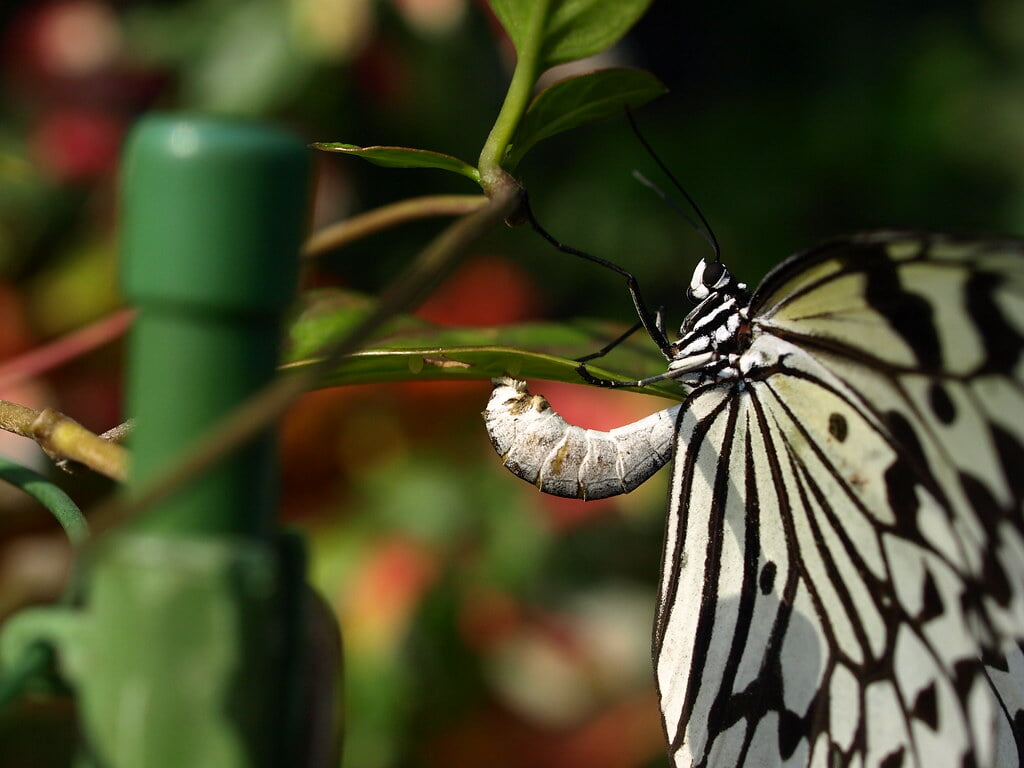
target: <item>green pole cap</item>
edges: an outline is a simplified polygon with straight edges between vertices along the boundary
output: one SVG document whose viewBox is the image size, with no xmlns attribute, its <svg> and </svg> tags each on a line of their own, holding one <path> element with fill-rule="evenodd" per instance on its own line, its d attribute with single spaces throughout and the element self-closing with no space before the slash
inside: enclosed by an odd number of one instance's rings
<svg viewBox="0 0 1024 768">
<path fill-rule="evenodd" d="M 124 223 L 123 290 L 133 304 L 162 303 L 181 304 L 218 311 L 278 312 L 293 299 L 296 279 L 295 247 L 304 232 L 310 161 L 306 147 L 290 133 L 263 125 L 202 116 L 154 115 L 139 122 L 129 139 L 122 171 Z"/>
</svg>

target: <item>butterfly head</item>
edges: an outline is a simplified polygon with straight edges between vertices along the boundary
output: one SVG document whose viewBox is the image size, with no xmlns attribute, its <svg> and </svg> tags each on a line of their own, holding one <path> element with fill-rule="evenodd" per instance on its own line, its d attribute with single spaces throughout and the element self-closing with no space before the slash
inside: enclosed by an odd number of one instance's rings
<svg viewBox="0 0 1024 768">
<path fill-rule="evenodd" d="M 746 289 L 746 285 L 738 281 L 720 260 L 709 261 L 702 259 L 694 270 L 687 293 L 688 297 L 695 303 L 699 303 L 709 297 L 712 293 L 727 294 L 733 294 Z"/>
<path fill-rule="evenodd" d="M 700 365 L 695 374 L 697 380 L 733 378 L 739 374 L 734 363 L 747 344 L 749 336 L 749 324 L 744 313 L 751 299 L 746 284 L 738 281 L 719 259 L 712 261 L 702 260 L 695 269 L 686 295 L 697 305 L 684 319 L 679 332 L 680 338 L 672 344 L 670 367 L 689 370 L 695 365 Z"/>
</svg>

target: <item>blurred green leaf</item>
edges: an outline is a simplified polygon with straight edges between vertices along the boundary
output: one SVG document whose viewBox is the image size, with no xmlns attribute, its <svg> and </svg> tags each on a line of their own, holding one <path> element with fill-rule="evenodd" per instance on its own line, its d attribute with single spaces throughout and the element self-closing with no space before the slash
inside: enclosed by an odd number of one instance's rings
<svg viewBox="0 0 1024 768">
<path fill-rule="evenodd" d="M 372 348 L 353 355 L 320 383 L 325 386 L 406 381 L 481 380 L 508 374 L 520 378 L 582 383 L 574 359 L 594 352 L 623 331 L 621 327 L 595 320 L 576 320 L 571 323 L 527 323 L 493 327 L 465 328 L 438 326 L 411 316 L 394 317 Z M 316 363 L 315 352 L 356 325 L 371 310 L 371 302 L 363 296 L 334 290 L 318 292 L 290 328 L 290 345 L 285 357 L 285 370 L 296 370 Z M 587 364 L 596 376 L 611 378 L 642 377 L 664 369 L 664 361 L 650 340 L 639 333 L 617 347 L 608 359 L 614 360 L 614 371 Z M 681 400 L 686 393 L 675 381 L 661 381 L 637 391 Z"/>
<path fill-rule="evenodd" d="M 514 136 L 505 167 L 512 170 L 530 148 L 543 139 L 585 124 L 621 115 L 624 107 L 637 107 L 667 92 L 667 88 L 652 74 L 642 70 L 621 68 L 597 71 L 558 81 L 538 94 L 528 108 Z"/>
<path fill-rule="evenodd" d="M 492 9 L 507 32 L 520 55 L 531 48 L 531 36 L 538 27 L 542 36 L 539 61 L 541 71 L 557 64 L 584 58 L 601 52 L 617 42 L 642 15 L 652 0 L 489 0 Z"/>
<path fill-rule="evenodd" d="M 376 146 L 360 147 L 356 145 L 338 142 L 318 142 L 311 145 L 315 149 L 354 155 L 380 166 L 398 168 L 436 168 L 464 176 L 479 184 L 480 175 L 476 168 L 458 158 L 441 153 L 420 149 L 390 146 Z"/>
</svg>

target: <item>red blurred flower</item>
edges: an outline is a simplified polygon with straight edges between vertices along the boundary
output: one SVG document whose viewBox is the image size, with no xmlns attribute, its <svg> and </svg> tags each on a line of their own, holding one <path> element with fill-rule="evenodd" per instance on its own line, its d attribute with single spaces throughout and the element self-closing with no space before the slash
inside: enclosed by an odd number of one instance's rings
<svg viewBox="0 0 1024 768">
<path fill-rule="evenodd" d="M 40 166 L 50 175 L 60 181 L 81 181 L 111 174 L 116 166 L 125 125 L 120 117 L 96 110 L 67 108 L 46 115 L 37 126 L 32 137 L 33 148 Z"/>
<path fill-rule="evenodd" d="M 420 544 L 408 539 L 396 536 L 382 542 L 357 571 L 348 587 L 348 594 L 343 599 L 342 621 L 350 647 L 377 648 L 402 641 L 406 627 L 425 592 L 436 581 L 438 566 L 436 555 Z"/>
<path fill-rule="evenodd" d="M 367 46 L 354 62 L 355 81 L 363 92 L 377 104 L 386 107 L 394 107 L 404 102 L 407 97 L 411 80 L 408 65 L 398 47 L 379 36 Z"/>
<path fill-rule="evenodd" d="M 121 50 L 121 39 L 119 22 L 112 8 L 106 4 L 92 0 L 71 0 L 51 4 L 39 14 L 36 38 L 39 60 L 43 68 L 53 74 L 63 76 L 81 76 L 90 74 L 109 66 L 117 59 Z"/>
<path fill-rule="evenodd" d="M 466 261 L 424 302 L 417 314 L 427 320 L 444 325 L 496 325 L 520 321 L 536 316 L 539 301 L 531 279 L 526 272 L 510 261 L 496 256 L 481 256 Z"/>
<path fill-rule="evenodd" d="M 93 0 L 64 0 L 60 2 L 41 3 L 27 6 L 8 28 L 4 47 L 10 66 L 18 77 L 35 81 L 36 86 L 44 79 L 72 79 L 90 76 L 113 65 L 121 54 L 121 36 L 119 22 L 112 8 L 107 4 Z"/>
</svg>

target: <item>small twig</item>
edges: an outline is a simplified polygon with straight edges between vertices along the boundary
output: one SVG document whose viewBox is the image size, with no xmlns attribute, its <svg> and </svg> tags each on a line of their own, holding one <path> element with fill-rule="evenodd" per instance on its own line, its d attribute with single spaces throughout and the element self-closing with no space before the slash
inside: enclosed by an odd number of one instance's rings
<svg viewBox="0 0 1024 768">
<path fill-rule="evenodd" d="M 99 437 L 115 444 L 120 444 L 130 435 L 134 428 L 135 424 L 134 419 L 130 419 L 100 434 Z"/>
<path fill-rule="evenodd" d="M 128 452 L 124 447 L 104 439 L 88 430 L 72 419 L 52 409 L 48 408 L 41 411 L 32 425 L 32 436 L 48 455 L 57 460 L 70 460 L 84 465 L 116 481 L 122 482 L 127 478 Z"/>
<path fill-rule="evenodd" d="M 134 420 L 130 419 L 114 427 L 99 434 L 99 438 L 112 444 L 119 445 L 125 441 L 130 435 L 134 428 Z M 70 458 L 63 458 L 51 457 L 56 459 L 56 466 L 64 472 L 73 473 L 75 469 L 76 461 Z"/>
<path fill-rule="evenodd" d="M 70 463 L 79 463 L 114 480 L 124 481 L 127 471 L 127 451 L 118 445 L 130 431 L 130 422 L 120 425 L 100 435 L 96 435 L 65 415 L 51 409 L 40 411 L 0 399 L 0 428 L 34 440 L 65 471 Z M 123 335 L 136 315 L 133 309 L 121 309 L 96 322 L 68 334 L 55 341 L 0 364 L 0 388 L 40 374 L 78 357 Z"/>
<path fill-rule="evenodd" d="M 418 219 L 441 216 L 459 216 L 469 214 L 481 209 L 487 204 L 488 198 L 482 195 L 429 195 L 405 200 L 354 216 L 344 221 L 320 229 L 308 238 L 303 248 L 303 257 L 312 258 L 401 223 Z"/>
<path fill-rule="evenodd" d="M 97 472 L 117 481 L 123 481 L 127 476 L 128 451 L 114 442 L 95 434 L 68 417 L 50 408 L 39 411 L 11 402 L 0 400 L 0 428 L 35 440 L 46 453 L 57 462 L 72 461 L 82 464 Z"/>
<path fill-rule="evenodd" d="M 4 400 L 0 400 L 0 429 L 26 437 L 33 438 L 32 425 L 39 413 L 34 409 Z"/>
</svg>

